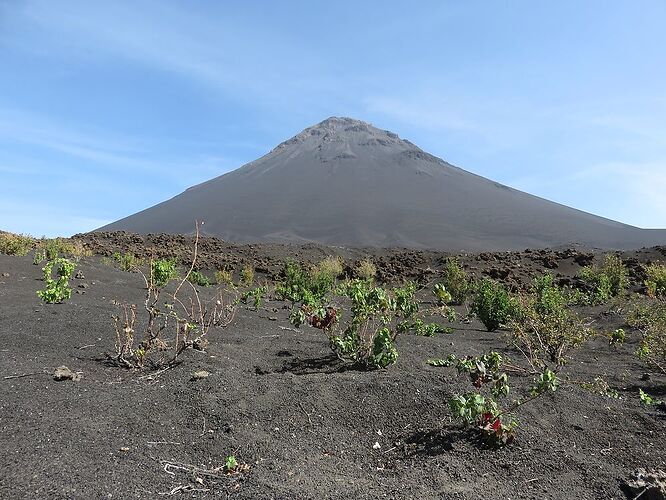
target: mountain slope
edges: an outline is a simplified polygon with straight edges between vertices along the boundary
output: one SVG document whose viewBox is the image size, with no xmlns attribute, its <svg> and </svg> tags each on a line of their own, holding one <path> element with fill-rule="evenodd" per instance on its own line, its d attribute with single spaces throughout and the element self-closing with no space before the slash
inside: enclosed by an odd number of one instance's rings
<svg viewBox="0 0 666 500">
<path fill-rule="evenodd" d="M 191 233 L 195 219 L 205 221 L 204 232 L 232 241 L 317 242 L 336 245 L 365 246 L 397 246 L 454 250 L 501 250 L 576 244 L 606 248 L 629 248 L 666 243 L 666 231 L 647 231 L 589 214 L 527 194 L 457 168 L 425 152 L 397 135 L 350 118 L 329 118 L 281 144 L 268 154 L 236 170 L 190 188 L 176 197 L 99 229 L 106 231 L 122 230 L 141 233 Z"/>
</svg>

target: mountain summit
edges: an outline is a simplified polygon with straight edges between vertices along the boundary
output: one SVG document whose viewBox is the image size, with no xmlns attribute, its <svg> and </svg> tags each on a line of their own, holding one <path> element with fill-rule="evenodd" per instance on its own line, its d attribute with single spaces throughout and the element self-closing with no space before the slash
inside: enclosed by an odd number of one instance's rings
<svg viewBox="0 0 666 500">
<path fill-rule="evenodd" d="M 195 219 L 205 221 L 204 232 L 230 241 L 247 242 L 317 242 L 334 245 L 425 248 L 475 251 L 520 249 L 575 244 L 604 248 L 629 248 L 666 243 L 666 231 L 643 230 L 583 212 L 521 192 L 463 170 L 427 153 L 396 134 L 355 119 L 331 117 L 280 144 L 266 155 L 235 170 L 188 189 L 176 197 L 101 228 L 96 231 L 121 230 L 140 233 L 192 233 Z"/>
</svg>

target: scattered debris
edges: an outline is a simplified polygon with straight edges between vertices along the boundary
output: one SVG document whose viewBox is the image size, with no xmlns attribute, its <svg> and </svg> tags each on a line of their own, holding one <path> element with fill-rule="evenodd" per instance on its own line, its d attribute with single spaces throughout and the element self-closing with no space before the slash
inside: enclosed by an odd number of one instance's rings
<svg viewBox="0 0 666 500">
<path fill-rule="evenodd" d="M 200 371 L 193 372 L 191 376 L 191 380 L 199 380 L 204 379 L 210 376 L 209 372 L 204 370 L 200 370 Z"/>
</svg>

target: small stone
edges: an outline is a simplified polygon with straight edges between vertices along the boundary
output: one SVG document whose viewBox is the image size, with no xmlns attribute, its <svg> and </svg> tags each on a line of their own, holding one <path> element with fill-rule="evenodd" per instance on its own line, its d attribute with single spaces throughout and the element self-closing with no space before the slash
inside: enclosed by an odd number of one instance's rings
<svg viewBox="0 0 666 500">
<path fill-rule="evenodd" d="M 4 272 L 6 273 L 2 273 L 2 277 L 9 277 L 10 275 L 11 274 Z"/>
<path fill-rule="evenodd" d="M 85 277 L 82 271 L 80 270 L 76 272 L 75 279 L 85 279 Z"/>
<path fill-rule="evenodd" d="M 374 451 L 375 450 L 377 450 L 381 449 L 381 444 L 380 446 L 379 442 L 375 442 L 373 446 Z"/>
<path fill-rule="evenodd" d="M 56 368 L 53 374 L 53 379 L 57 381 L 69 380 L 76 381 L 81 380 L 81 375 L 71 370 L 66 366 L 63 365 Z"/>
<path fill-rule="evenodd" d="M 278 319 L 278 317 L 277 317 L 272 316 L 267 318 L 271 321 L 277 321 Z"/>
<path fill-rule="evenodd" d="M 129 452 L 130 450 L 130 448 L 128 447 L 121 447 L 120 450 L 122 452 Z"/>
<path fill-rule="evenodd" d="M 199 380 L 207 378 L 210 374 L 209 372 L 204 370 L 200 370 L 193 373 L 191 377 L 191 380 Z"/>
<path fill-rule="evenodd" d="M 78 287 L 83 289 L 88 288 L 89 285 L 85 283 L 82 283 L 78 285 Z"/>
</svg>

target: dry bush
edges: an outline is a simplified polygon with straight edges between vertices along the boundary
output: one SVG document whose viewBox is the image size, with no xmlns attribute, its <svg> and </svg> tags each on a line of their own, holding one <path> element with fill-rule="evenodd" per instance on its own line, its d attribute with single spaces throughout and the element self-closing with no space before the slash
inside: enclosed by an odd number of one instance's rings
<svg viewBox="0 0 666 500">
<path fill-rule="evenodd" d="M 551 363 L 555 364 L 555 370 L 565 364 L 567 354 L 585 342 L 593 333 L 589 326 L 573 312 L 567 308 L 566 299 L 561 289 L 554 284 L 552 276 L 546 275 L 535 280 L 532 295 L 520 297 L 519 313 L 514 315 L 510 323 L 511 330 L 510 343 L 524 355 L 534 372 L 540 372 Z"/>
<path fill-rule="evenodd" d="M 359 278 L 367 280 L 373 280 L 377 273 L 376 267 L 370 259 L 365 259 L 357 263 L 355 273 Z"/>
<path fill-rule="evenodd" d="M 314 272 L 331 280 L 334 281 L 344 272 L 344 263 L 341 257 L 329 256 L 317 264 L 315 268 Z"/>
<path fill-rule="evenodd" d="M 223 269 L 218 269 L 215 274 L 215 280 L 216 284 L 221 285 L 228 285 L 233 286 L 233 276 L 231 272 Z"/>
<path fill-rule="evenodd" d="M 240 275 L 240 281 L 241 285 L 246 286 L 251 286 L 254 282 L 254 277 L 255 273 L 254 271 L 254 267 L 248 264 L 242 268 Z"/>
<path fill-rule="evenodd" d="M 43 251 L 46 259 L 51 260 L 55 259 L 60 256 L 71 257 L 78 260 L 82 257 L 87 257 L 92 255 L 92 251 L 86 248 L 83 242 L 79 240 L 59 237 L 54 238 L 42 238 L 37 243 L 38 250 Z"/>
<path fill-rule="evenodd" d="M 646 279 L 645 284 L 647 288 L 649 296 L 657 298 L 666 298 L 666 265 L 653 263 L 647 266 L 646 271 L 647 278 Z"/>
<path fill-rule="evenodd" d="M 580 272 L 580 277 L 589 284 L 594 287 L 593 298 L 596 303 L 603 303 L 624 293 L 628 286 L 628 270 L 619 256 L 614 254 L 608 254 L 604 256 L 604 262 L 599 266 L 595 265 L 582 268 Z"/>
<path fill-rule="evenodd" d="M 137 305 L 120 304 L 121 314 L 113 317 L 116 340 L 116 351 L 114 356 L 109 356 L 116 364 L 130 368 L 141 368 L 148 365 L 152 368 L 170 367 L 176 364 L 181 353 L 189 348 L 204 349 L 207 343 L 206 337 L 212 327 L 224 328 L 232 322 L 235 314 L 238 297 L 234 288 L 219 286 L 208 300 L 203 300 L 197 288 L 188 279 L 194 270 L 197 258 L 199 234 L 199 224 L 197 223 L 191 267 L 182 279 L 177 278 L 177 270 L 173 261 L 159 260 L 150 262 L 148 273 L 137 267 L 136 271 L 143 277 L 146 289 L 144 304 L 145 316 L 142 320 L 141 342 L 135 347 L 137 323 Z M 165 290 L 166 285 L 174 279 L 178 279 L 176 289 L 171 293 Z"/>
<path fill-rule="evenodd" d="M 642 335 L 636 354 L 638 357 L 650 366 L 655 368 L 666 375 L 666 301 L 649 300 L 644 302 L 635 302 L 630 309 L 627 320 L 629 325 L 638 329 Z"/>
<path fill-rule="evenodd" d="M 36 240 L 32 237 L 28 235 L 0 232 L 0 254 L 20 256 L 26 255 L 29 252 L 36 246 Z"/>
</svg>

